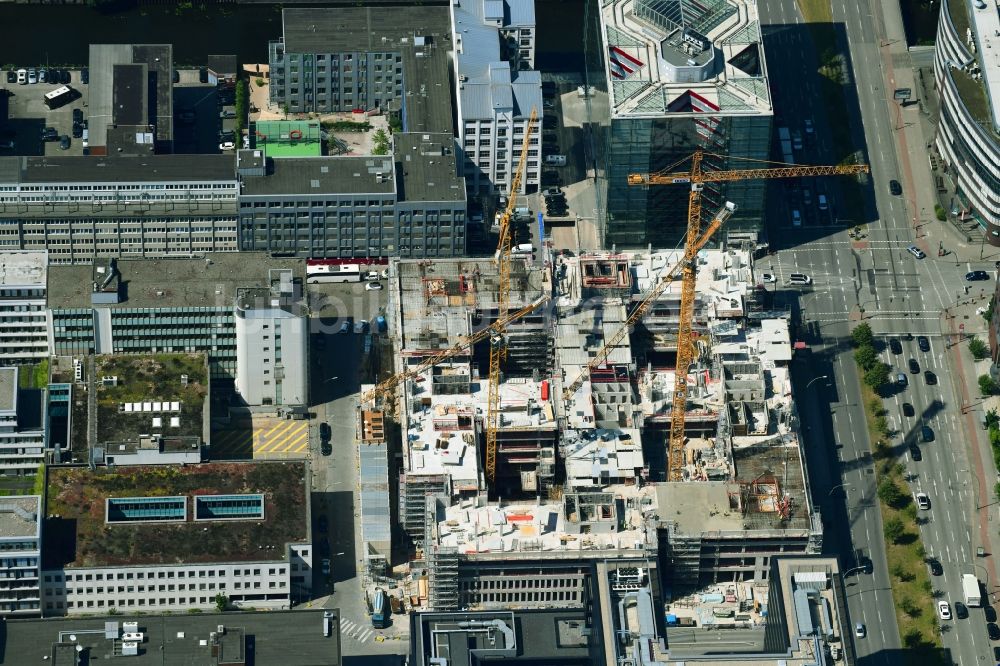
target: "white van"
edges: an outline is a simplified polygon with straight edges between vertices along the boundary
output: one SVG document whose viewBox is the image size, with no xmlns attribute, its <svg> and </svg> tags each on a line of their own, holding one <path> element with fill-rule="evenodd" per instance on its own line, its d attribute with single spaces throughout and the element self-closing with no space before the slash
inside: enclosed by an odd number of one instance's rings
<svg viewBox="0 0 1000 666">
<path fill-rule="evenodd" d="M 820 210 L 828 210 L 828 202 L 826 196 L 823 194 L 819 194 L 817 198 L 818 202 L 818 206 Z"/>
<path fill-rule="evenodd" d="M 802 221 L 800 211 L 797 209 L 792 209 L 792 222 L 793 226 L 798 227 L 802 225 Z"/>
<path fill-rule="evenodd" d="M 520 254 L 524 255 L 533 254 L 534 250 L 533 245 L 529 244 L 520 244 L 511 249 L 512 254 Z"/>
<path fill-rule="evenodd" d="M 379 272 L 373 270 L 367 272 L 365 276 L 365 281 L 378 281 L 380 277 Z"/>
<path fill-rule="evenodd" d="M 801 273 L 791 273 L 788 277 L 788 284 L 804 285 L 808 285 L 812 283 L 811 277 L 805 274 Z"/>
<path fill-rule="evenodd" d="M 557 154 L 555 155 L 549 155 L 545 156 L 544 160 L 547 165 L 560 166 L 565 166 L 567 162 L 566 155 Z"/>
<path fill-rule="evenodd" d="M 82 131 L 82 147 L 86 149 L 89 145 L 89 129 L 85 127 Z"/>
</svg>

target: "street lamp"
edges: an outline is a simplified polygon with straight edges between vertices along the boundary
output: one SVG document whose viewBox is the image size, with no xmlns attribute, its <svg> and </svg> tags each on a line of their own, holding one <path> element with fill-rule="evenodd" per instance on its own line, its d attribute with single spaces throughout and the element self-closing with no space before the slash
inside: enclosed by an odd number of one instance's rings
<svg viewBox="0 0 1000 666">
<path fill-rule="evenodd" d="M 818 376 L 814 378 L 808 382 L 805 388 L 807 390 L 812 384 L 818 380 L 823 379 L 829 379 L 829 377 L 825 375 L 821 375 L 823 376 Z"/>
</svg>

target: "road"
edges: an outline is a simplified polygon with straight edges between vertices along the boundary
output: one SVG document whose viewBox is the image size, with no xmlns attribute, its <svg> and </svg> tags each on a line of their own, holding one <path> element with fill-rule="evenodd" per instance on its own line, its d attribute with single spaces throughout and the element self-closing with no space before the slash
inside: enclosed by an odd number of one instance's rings
<svg viewBox="0 0 1000 666">
<path fill-rule="evenodd" d="M 834 20 L 848 49 L 857 98 L 848 95 L 855 145 L 866 146 L 873 184 L 866 194 L 866 237 L 853 241 L 835 218 L 809 207 L 777 186 L 771 190 L 772 238 L 783 238 L 783 244 L 766 269 L 778 276 L 778 299 L 788 298 L 801 324 L 799 336 L 811 345 L 810 367 L 796 369 L 800 387 L 806 389 L 809 400 L 802 414 L 806 428 L 827 442 L 825 447 L 806 447 L 816 500 L 826 511 L 827 547 L 845 554 L 858 547 L 873 559 L 874 575 L 857 577 L 847 593 L 851 617 L 868 625 L 868 637 L 856 642 L 861 663 L 898 663 L 900 642 L 889 587 L 870 451 L 864 429 L 864 413 L 848 336 L 853 323 L 865 319 L 885 344 L 886 336 L 908 333 L 930 337 L 931 352 L 920 353 L 913 341 L 904 341 L 902 359 L 884 350 L 882 358 L 903 372 L 911 355 L 941 378 L 939 384 L 928 386 L 921 375 L 909 375 L 909 388 L 885 400 L 891 421 L 902 431 L 894 440 L 913 478 L 913 487 L 931 494 L 933 506 L 920 530 L 928 553 L 941 559 L 945 575 L 932 581 L 950 602 L 961 599 L 960 574 L 973 570 L 970 526 L 976 516 L 959 403 L 942 335 L 943 311 L 962 297 L 965 271 L 992 268 L 991 262 L 969 263 L 931 257 L 920 261 L 905 251 L 914 240 L 913 223 L 925 220 L 926 210 L 917 210 L 910 164 L 900 163 L 896 136 L 902 124 L 893 118 L 891 102 L 892 75 L 883 67 L 884 27 L 881 5 L 834 0 Z M 810 37 L 794 0 L 782 0 L 760 4 L 766 51 L 771 67 L 778 123 L 802 130 L 801 118 L 813 117 L 817 140 L 800 156 L 803 163 L 834 163 L 836 159 L 827 132 L 826 108 L 813 102 L 820 96 L 815 84 L 816 62 L 808 45 Z M 980 615 L 974 609 L 970 619 L 945 622 L 944 641 L 956 663 L 970 665 L 992 656 Z M 905 451 L 907 441 L 919 439 L 920 424 L 930 425 L 937 435 L 934 443 L 922 444 L 923 460 L 915 463 Z M 792 270 L 811 274 L 814 284 L 795 293 L 781 285 Z M 887 190 L 890 178 L 903 181 L 904 196 L 895 198 Z M 792 227 L 790 207 L 802 206 L 804 226 Z M 902 417 L 902 402 L 914 404 L 915 418 Z M 837 210 L 836 184 L 830 183 L 831 210 Z M 897 15 L 889 16 L 890 32 L 901 32 Z M 938 250 L 918 241 L 930 255 Z"/>
</svg>

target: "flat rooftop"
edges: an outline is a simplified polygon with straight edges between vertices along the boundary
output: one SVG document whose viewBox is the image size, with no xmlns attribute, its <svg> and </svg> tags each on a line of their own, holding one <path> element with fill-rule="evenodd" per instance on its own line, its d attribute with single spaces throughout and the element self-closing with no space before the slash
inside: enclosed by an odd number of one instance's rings
<svg viewBox="0 0 1000 666">
<path fill-rule="evenodd" d="M 126 297 L 121 303 L 104 306 L 109 308 L 201 307 L 232 308 L 239 287 L 267 286 L 269 269 L 291 269 L 299 279 L 304 275 L 304 261 L 300 259 L 275 259 L 264 253 L 241 253 L 211 253 L 207 258 L 175 259 L 121 259 L 116 261 Z M 48 304 L 51 309 L 91 308 L 92 265 L 54 265 L 49 268 L 48 291 Z"/>
<path fill-rule="evenodd" d="M 411 132 L 393 134 L 394 150 L 398 180 L 401 184 L 399 195 L 399 201 L 465 201 L 466 197 L 464 179 L 458 176 L 455 151 L 455 139 L 451 133 L 430 134 L 426 133 Z"/>
<path fill-rule="evenodd" d="M 340 632 L 336 629 L 328 639 L 322 633 L 323 609 L 289 611 L 155 615 L 144 614 L 136 616 L 125 613 L 119 615 L 34 619 L 9 619 L 0 648 L 0 664 L 15 666 L 40 663 L 47 657 L 53 666 L 77 666 L 69 635 L 75 636 L 75 643 L 87 649 L 91 660 L 112 661 L 124 659 L 137 666 L 186 665 L 208 666 L 220 663 L 208 641 L 219 625 L 228 627 L 226 638 L 237 638 L 241 630 L 247 647 L 253 646 L 253 663 L 289 666 L 341 666 Z M 118 623 L 118 631 L 122 632 L 122 622 L 136 621 L 145 637 L 138 655 L 123 658 L 114 654 L 112 641 L 105 637 L 106 622 Z M 61 655 L 51 659 L 53 646 L 61 641 L 70 646 L 71 661 L 60 661 Z"/>
<path fill-rule="evenodd" d="M 39 536 L 39 530 L 41 522 L 41 496 L 2 496 L 0 500 L 0 539 Z"/>
<path fill-rule="evenodd" d="M 241 196 L 301 195 L 323 197 L 327 194 L 393 194 L 395 190 L 392 158 L 385 156 L 331 156 L 327 157 L 267 159 L 266 176 L 247 175 L 243 178 Z"/>
<path fill-rule="evenodd" d="M 283 32 L 286 53 L 399 52 L 401 40 L 415 36 L 441 34 L 448 29 L 448 11 L 430 7 L 404 5 L 389 8 L 367 7 L 305 8 L 287 8 L 282 10 Z"/>
<path fill-rule="evenodd" d="M 255 124 L 255 148 L 263 150 L 268 157 L 276 158 L 295 157 L 320 157 L 322 153 L 322 139 L 320 123 L 316 121 L 282 120 L 258 120 Z"/>
<path fill-rule="evenodd" d="M 46 251 L 5 251 L 0 253 L 0 288 L 45 288 L 47 279 L 48 256 Z"/>
<path fill-rule="evenodd" d="M 685 5 L 682 23 L 676 14 L 654 0 L 612 0 L 602 5 L 600 16 L 604 43 L 608 51 L 604 64 L 612 118 L 713 115 L 771 115 L 773 111 L 768 86 L 766 65 L 759 24 L 757 0 L 705 0 Z"/>
<path fill-rule="evenodd" d="M 415 666 L 433 666 L 437 659 L 446 659 L 449 666 L 474 666 L 490 659 L 502 659 L 504 663 L 557 663 L 563 666 L 596 666 L 603 663 L 603 651 L 598 647 L 591 648 L 593 623 L 586 610 L 527 610 L 514 612 L 500 611 L 445 613 L 422 612 L 411 614 L 411 663 Z M 475 622 L 479 630 L 470 631 L 466 622 Z"/>
<path fill-rule="evenodd" d="M 422 350 L 447 348 L 458 342 L 458 338 L 471 334 L 470 311 L 488 311 L 497 309 L 498 270 L 492 259 L 436 259 L 432 262 L 420 260 L 399 260 L 389 288 L 395 292 L 389 302 L 394 304 L 403 338 L 399 347 L 403 350 Z M 510 310 L 514 311 L 535 301 L 550 291 L 549 273 L 541 267 L 537 267 L 515 258 L 511 270 Z"/>
<path fill-rule="evenodd" d="M 286 543 L 305 541 L 309 535 L 307 521 L 306 467 L 304 463 L 268 462 L 264 463 L 211 463 L 183 466 L 134 466 L 121 469 L 48 468 L 47 518 L 45 527 L 47 543 L 43 568 L 202 563 L 281 560 L 286 556 Z M 150 522 L 106 525 L 104 508 L 108 497 L 128 497 L 248 494 L 264 494 L 264 520 L 194 521 L 189 499 L 188 520 L 177 523 Z"/>
<path fill-rule="evenodd" d="M 0 412 L 12 412 L 16 411 L 17 405 L 18 379 L 19 368 L 15 367 L 0 367 Z"/>
<path fill-rule="evenodd" d="M 973 5 L 968 9 L 971 13 L 972 24 L 979 50 L 977 56 L 981 60 L 983 79 L 992 112 L 993 125 L 996 131 L 1000 133 L 1000 6 L 994 0 L 986 1 L 982 9 L 975 7 L 975 3 L 967 3 Z M 951 2 L 964 1 L 966 0 L 951 0 Z"/>
<path fill-rule="evenodd" d="M 11 185 L 54 183 L 100 183 L 175 182 L 236 181 L 235 157 L 231 155 L 195 155 L 165 154 L 161 155 L 133 156 L 0 157 L 0 184 Z"/>
<path fill-rule="evenodd" d="M 172 70 L 172 44 L 91 44 L 89 50 L 89 66 L 90 72 L 88 113 L 91 145 L 104 147 L 107 143 L 107 128 L 117 122 L 119 113 L 128 108 L 127 115 L 123 117 L 122 124 L 133 125 L 132 119 L 141 117 L 156 127 L 157 140 L 168 141 L 172 138 L 173 121 Z M 128 73 L 117 65 L 141 65 Z M 149 93 L 154 94 L 152 109 L 147 101 Z M 153 112 L 148 118 L 148 109 Z M 121 81 L 118 75 L 125 75 Z"/>
<path fill-rule="evenodd" d="M 112 454 L 120 443 L 138 440 L 140 436 L 154 434 L 170 437 L 194 437 L 203 438 L 206 430 L 206 401 L 209 391 L 207 362 L 204 354 L 173 354 L 148 355 L 105 355 L 96 357 L 97 415 L 97 442 Z M 104 382 L 102 378 L 115 378 L 114 382 Z"/>
<path fill-rule="evenodd" d="M 544 558 L 544 553 L 613 550 L 631 550 L 638 555 L 644 552 L 635 545 L 645 543 L 645 512 L 655 512 L 657 495 L 653 486 L 641 487 L 619 485 L 608 487 L 598 493 L 607 495 L 611 515 L 603 519 L 615 525 L 611 532 L 587 533 L 568 525 L 575 516 L 567 516 L 564 502 L 548 501 L 519 503 L 513 502 L 502 505 L 476 506 L 473 501 L 466 500 L 445 509 L 443 518 L 436 526 L 436 545 L 457 548 L 460 554 L 469 555 L 530 553 Z M 643 506 L 642 510 L 626 508 L 623 498 L 629 498 L 634 506 Z M 567 494 L 564 501 L 577 495 Z"/>
<path fill-rule="evenodd" d="M 451 61 L 452 49 L 448 8 L 423 6 L 423 10 L 434 24 L 434 33 L 427 35 L 423 46 L 410 43 L 401 45 L 403 72 L 403 103 L 405 110 L 405 132 L 433 132 L 454 134 L 454 97 L 455 89 L 452 74 Z"/>
</svg>

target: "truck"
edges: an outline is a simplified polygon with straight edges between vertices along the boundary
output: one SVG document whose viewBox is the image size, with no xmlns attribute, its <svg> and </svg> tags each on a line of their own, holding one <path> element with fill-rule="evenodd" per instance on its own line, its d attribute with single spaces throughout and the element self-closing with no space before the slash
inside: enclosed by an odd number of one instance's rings
<svg viewBox="0 0 1000 666">
<path fill-rule="evenodd" d="M 976 576 L 972 574 L 964 574 L 962 577 L 962 585 L 967 607 L 982 607 L 982 601 L 979 582 Z"/>
<path fill-rule="evenodd" d="M 389 622 L 389 612 L 387 606 L 386 593 L 381 589 L 377 589 L 372 600 L 372 612 L 371 619 L 373 628 L 378 629 L 383 629 L 387 627 Z"/>
</svg>

